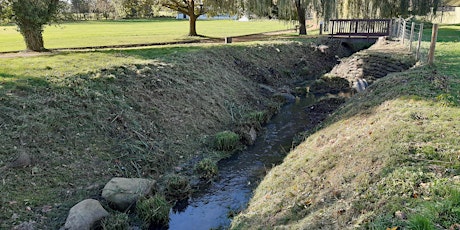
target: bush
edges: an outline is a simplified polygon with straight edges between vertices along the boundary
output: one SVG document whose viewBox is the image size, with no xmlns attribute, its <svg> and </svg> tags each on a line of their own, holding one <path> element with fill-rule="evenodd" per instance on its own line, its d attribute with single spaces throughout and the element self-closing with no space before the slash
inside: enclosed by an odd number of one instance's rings
<svg viewBox="0 0 460 230">
<path fill-rule="evenodd" d="M 112 215 L 111 215 L 103 219 L 101 223 L 101 226 L 103 230 L 124 230 L 129 228 L 129 218 L 127 214 L 125 213 L 117 213 Z"/>
<path fill-rule="evenodd" d="M 166 225 L 169 221 L 169 214 L 171 206 L 166 200 L 164 196 L 156 194 L 155 196 L 149 198 L 145 198 L 138 201 L 136 207 L 136 211 L 139 218 L 146 224 L 157 224 Z"/>
<path fill-rule="evenodd" d="M 239 143 L 240 138 L 239 135 L 233 132 L 229 131 L 222 131 L 224 132 L 217 133 L 215 137 L 215 147 L 217 150 L 226 151 L 231 151 L 235 150 Z"/>
<path fill-rule="evenodd" d="M 216 162 L 209 158 L 205 158 L 202 160 L 197 164 L 195 169 L 202 179 L 210 179 L 214 177 L 218 174 L 218 167 Z"/>
</svg>

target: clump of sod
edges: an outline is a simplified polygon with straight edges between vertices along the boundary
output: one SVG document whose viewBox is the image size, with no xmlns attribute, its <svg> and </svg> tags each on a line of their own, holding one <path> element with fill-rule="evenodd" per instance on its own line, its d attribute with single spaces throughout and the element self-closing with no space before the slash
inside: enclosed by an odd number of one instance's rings
<svg viewBox="0 0 460 230">
<path fill-rule="evenodd" d="M 138 216 L 146 225 L 155 224 L 166 225 L 169 221 L 169 212 L 171 208 L 171 204 L 169 204 L 163 195 L 156 194 L 152 197 L 148 198 L 144 198 L 138 201 L 136 205 L 136 211 Z"/>
<path fill-rule="evenodd" d="M 230 131 L 222 131 L 224 132 L 220 132 L 215 135 L 215 147 L 217 150 L 224 151 L 232 151 L 236 149 L 239 144 L 240 136 L 234 132 Z"/>
<path fill-rule="evenodd" d="M 183 199 L 187 197 L 190 194 L 191 190 L 191 186 L 189 181 L 188 178 L 182 175 L 176 174 L 171 174 L 166 177 L 166 183 L 165 194 L 167 198 L 174 199 Z"/>
<path fill-rule="evenodd" d="M 197 163 L 196 167 L 195 165 L 195 170 L 200 176 L 200 178 L 205 179 L 210 179 L 218 175 L 218 167 L 216 162 L 210 158 L 204 158 L 204 159 Z"/>
<path fill-rule="evenodd" d="M 102 220 L 101 225 L 102 229 L 105 230 L 124 230 L 129 228 L 129 218 L 128 214 L 124 213 L 117 213 L 109 216 Z"/>
</svg>

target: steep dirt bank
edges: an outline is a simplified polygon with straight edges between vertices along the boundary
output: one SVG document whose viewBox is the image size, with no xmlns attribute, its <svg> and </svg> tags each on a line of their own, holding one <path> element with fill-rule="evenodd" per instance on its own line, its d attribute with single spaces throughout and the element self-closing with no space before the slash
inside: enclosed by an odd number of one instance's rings
<svg viewBox="0 0 460 230">
<path fill-rule="evenodd" d="M 374 82 L 367 90 L 354 96 L 314 133 L 310 135 L 286 157 L 282 164 L 272 169 L 257 188 L 248 208 L 234 219 L 231 229 L 382 229 L 402 227 L 409 229 L 455 229 L 459 220 L 457 210 L 451 208 L 459 203 L 460 189 L 459 167 L 460 163 L 459 135 L 456 127 L 460 124 L 456 118 L 460 112 L 457 106 L 446 106 L 443 95 L 450 90 L 445 76 L 439 75 L 435 70 L 424 67 L 417 67 L 403 73 L 391 74 Z M 373 53 L 380 53 L 385 56 L 391 55 L 387 62 L 396 61 L 388 65 L 393 66 L 401 58 L 397 44 L 390 43 L 376 49 Z M 349 66 L 353 66 L 356 58 L 352 56 L 344 61 L 351 60 Z M 374 66 L 365 62 L 364 57 L 362 66 Z M 348 71 L 337 71 L 336 73 L 346 75 Z"/>
<path fill-rule="evenodd" d="M 80 200 L 90 197 L 100 199 L 100 190 L 109 179 L 115 176 L 152 178 L 160 181 L 170 171 L 180 172 L 182 163 L 216 154 L 209 143 L 215 133 L 232 128 L 248 113 L 256 111 L 267 111 L 279 105 L 272 95 L 277 92 L 285 92 L 297 82 L 313 79 L 332 68 L 336 61 L 336 56 L 343 56 L 350 53 L 338 44 L 328 44 L 328 50 L 318 49 L 318 44 L 292 42 L 205 48 L 159 59 L 144 57 L 151 60 L 150 64 L 122 66 L 112 69 L 96 70 L 90 74 L 69 77 L 60 80 L 34 79 L 18 81 L 14 87 L 0 90 L 0 131 L 2 135 L 0 139 L 1 195 L 0 226 L 7 228 L 28 220 L 41 227 L 54 228 L 62 226 L 69 208 Z M 10 164 L 18 155 L 30 157 L 29 161 L 18 165 Z"/>
</svg>

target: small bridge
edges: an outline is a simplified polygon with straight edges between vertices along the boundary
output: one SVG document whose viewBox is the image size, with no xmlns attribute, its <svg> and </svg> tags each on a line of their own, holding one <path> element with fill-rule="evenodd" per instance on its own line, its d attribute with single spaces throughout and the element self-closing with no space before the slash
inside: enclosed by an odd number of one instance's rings
<svg viewBox="0 0 460 230">
<path fill-rule="evenodd" d="M 334 19 L 330 20 L 330 24 L 329 31 L 330 29 L 329 37 L 338 39 L 367 40 L 375 40 L 379 37 L 383 36 L 387 36 L 390 34 L 391 20 L 389 19 Z"/>
</svg>

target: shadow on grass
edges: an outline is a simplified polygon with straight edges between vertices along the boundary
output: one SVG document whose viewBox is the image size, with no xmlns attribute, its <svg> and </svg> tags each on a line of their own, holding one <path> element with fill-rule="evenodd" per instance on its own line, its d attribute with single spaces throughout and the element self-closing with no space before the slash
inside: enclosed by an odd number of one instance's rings
<svg viewBox="0 0 460 230">
<path fill-rule="evenodd" d="M 168 55 L 169 55 L 194 52 L 200 50 L 204 49 L 203 48 L 198 46 L 173 46 L 169 47 L 157 47 L 141 49 L 114 50 L 100 51 L 102 53 L 108 54 L 123 55 L 132 56 L 136 58 L 146 59 L 146 60 L 164 57 Z"/>
<path fill-rule="evenodd" d="M 0 94 L 4 90 L 9 90 L 20 89 L 29 90 L 36 87 L 49 87 L 50 83 L 46 80 L 42 78 L 36 77 L 27 76 L 11 75 L 13 74 L 0 73 L 0 90 L 1 88 Z"/>
</svg>

